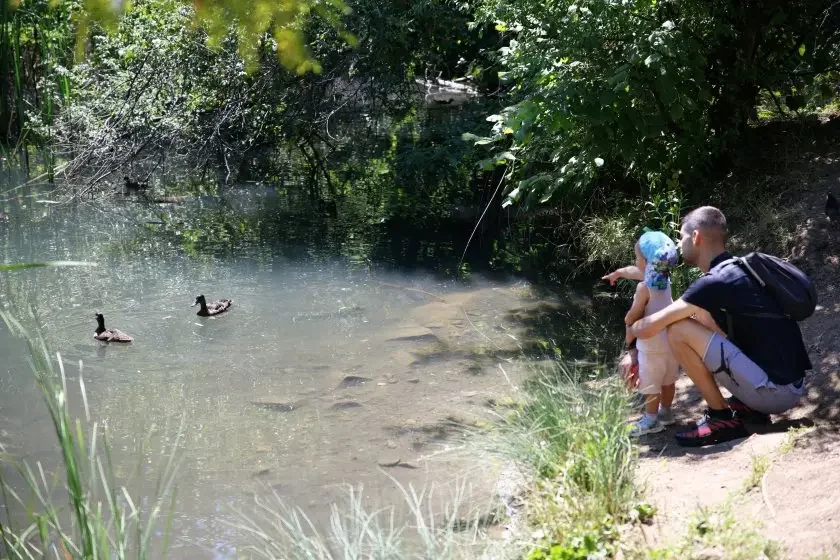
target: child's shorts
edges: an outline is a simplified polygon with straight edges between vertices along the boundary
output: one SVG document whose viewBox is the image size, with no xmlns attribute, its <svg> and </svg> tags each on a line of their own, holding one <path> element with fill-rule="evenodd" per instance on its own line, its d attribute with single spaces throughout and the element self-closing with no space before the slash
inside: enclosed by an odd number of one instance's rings
<svg viewBox="0 0 840 560">
<path fill-rule="evenodd" d="M 638 351 L 639 373 L 639 392 L 647 395 L 660 393 L 662 385 L 670 385 L 675 383 L 680 374 L 679 364 L 671 352 L 663 353 L 648 353 L 640 350 Z"/>
</svg>

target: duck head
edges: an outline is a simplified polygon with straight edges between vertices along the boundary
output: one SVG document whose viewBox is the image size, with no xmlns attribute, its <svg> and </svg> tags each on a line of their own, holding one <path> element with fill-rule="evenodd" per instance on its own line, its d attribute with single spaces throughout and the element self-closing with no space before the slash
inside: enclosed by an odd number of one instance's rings
<svg viewBox="0 0 840 560">
<path fill-rule="evenodd" d="M 206 300 L 204 295 L 201 295 L 197 296 L 194 302 L 190 307 L 193 307 L 197 305 L 204 307 L 206 306 Z"/>
</svg>

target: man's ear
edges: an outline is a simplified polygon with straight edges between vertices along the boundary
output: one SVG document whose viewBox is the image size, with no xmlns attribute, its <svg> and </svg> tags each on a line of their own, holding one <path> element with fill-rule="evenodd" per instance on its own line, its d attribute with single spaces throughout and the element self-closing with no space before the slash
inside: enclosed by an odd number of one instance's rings
<svg viewBox="0 0 840 560">
<path fill-rule="evenodd" d="M 694 246 L 698 246 L 702 243 L 703 239 L 703 237 L 699 229 L 696 229 L 692 231 L 691 235 L 692 239 L 692 243 Z"/>
</svg>

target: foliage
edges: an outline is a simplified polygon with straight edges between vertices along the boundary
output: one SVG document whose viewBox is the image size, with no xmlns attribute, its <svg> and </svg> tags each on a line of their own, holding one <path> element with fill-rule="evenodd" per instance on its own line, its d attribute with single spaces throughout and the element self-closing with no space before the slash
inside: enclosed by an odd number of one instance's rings
<svg viewBox="0 0 840 560">
<path fill-rule="evenodd" d="M 0 4 L 0 97 L 0 144 L 13 145 L 24 134 L 28 115 L 34 115 L 49 127 L 57 111 L 57 106 L 70 96 L 70 84 L 66 73 L 72 62 L 72 18 L 79 10 L 79 3 L 74 0 L 67 0 L 57 7 L 47 0 L 28 0 L 15 7 L 3 0 Z M 44 138 L 28 138 L 29 142 L 36 143 L 50 139 L 49 130 L 45 130 Z"/>
<path fill-rule="evenodd" d="M 566 544 L 551 543 L 535 547 L 528 555 L 528 560 L 589 560 L 595 558 L 611 558 L 615 552 L 614 542 L 617 538 L 614 527 L 608 526 L 583 530 L 577 529 L 563 539 Z"/>
<path fill-rule="evenodd" d="M 341 29 L 341 18 L 348 10 L 341 0 L 292 0 L 281 2 L 266 0 L 245 3 L 234 0 L 204 0 L 200 2 L 188 2 L 181 0 L 182 5 L 192 4 L 195 8 L 194 22 L 210 31 L 210 45 L 217 45 L 227 36 L 232 22 L 235 29 L 242 58 L 249 61 L 255 61 L 265 33 L 271 33 L 277 42 L 277 55 L 286 67 L 300 73 L 320 69 L 307 51 L 302 28 L 310 14 L 317 15 L 339 30 L 348 42 L 353 43 L 355 38 Z M 108 0 L 82 0 L 79 11 L 74 14 L 76 42 L 76 56 L 80 59 L 84 57 L 89 31 L 96 26 L 112 29 L 117 25 L 123 10 L 130 10 L 133 4 L 123 0 L 112 2 Z M 25 0 L 4 0 L 3 9 L 15 10 L 21 7 L 26 8 L 29 2 Z M 64 3 L 76 4 L 75 0 L 62 0 L 48 3 L 61 10 Z"/>
<path fill-rule="evenodd" d="M 214 30 L 191 25 L 196 13 L 178 0 L 142 0 L 130 5 L 110 32 L 92 30 L 89 56 L 69 73 L 75 96 L 63 112 L 54 132 L 61 155 L 71 162 L 64 172 L 95 187 L 119 171 L 142 178 L 183 164 L 209 175 L 217 183 L 258 179 L 285 183 L 303 180 L 317 197 L 316 185 L 325 185 L 329 197 L 341 196 L 361 173 L 389 179 L 409 174 L 405 182 L 435 180 L 437 190 L 466 188 L 472 162 L 459 157 L 467 151 L 445 127 L 458 129 L 457 119 L 419 109 L 426 103 L 415 79 L 442 75 L 451 78 L 468 71 L 479 81 L 485 76 L 479 54 L 482 44 L 493 40 L 494 34 L 467 33 L 468 14 L 445 0 L 414 2 L 408 14 L 395 2 L 355 1 L 344 22 L 357 38 L 351 49 L 340 31 L 316 17 L 302 27 L 311 38 L 310 49 L 322 72 L 299 75 L 291 73 L 271 54 L 280 47 L 277 39 L 264 34 L 253 57 L 243 57 L 235 25 L 220 39 L 214 39 Z M 32 129 L 44 130 L 49 123 L 32 121 Z M 423 149 L 411 151 L 417 140 Z M 474 119 L 474 110 L 462 114 Z M 461 55 L 473 57 L 469 65 Z"/>
<path fill-rule="evenodd" d="M 504 74 L 516 103 L 487 119 L 493 122 L 492 136 L 478 142 L 507 150 L 493 157 L 516 162 L 507 203 L 583 202 L 599 182 L 630 180 L 653 194 L 694 184 L 717 158 L 735 148 L 753 110 L 759 90 L 768 89 L 792 97 L 799 87 L 830 68 L 838 56 L 840 13 L 821 0 L 806 0 L 790 3 L 737 2 L 568 0 L 557 2 L 483 0 L 480 4 L 480 22 L 494 22 L 508 42 L 499 52 Z"/>
</svg>

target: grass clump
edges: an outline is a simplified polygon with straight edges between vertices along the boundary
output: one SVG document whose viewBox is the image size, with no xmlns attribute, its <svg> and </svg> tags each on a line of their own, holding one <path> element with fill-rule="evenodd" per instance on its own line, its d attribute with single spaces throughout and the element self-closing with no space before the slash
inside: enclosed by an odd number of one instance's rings
<svg viewBox="0 0 840 560">
<path fill-rule="evenodd" d="M 597 263 L 613 268 L 630 264 L 634 262 L 634 255 L 633 251 L 635 227 L 627 216 L 611 215 L 613 216 L 594 216 L 583 223 L 580 239 L 582 253 L 585 257 L 585 265 L 592 265 Z"/>
<path fill-rule="evenodd" d="M 561 365 L 538 370 L 535 377 L 526 387 L 529 396 L 524 405 L 508 418 L 502 429 L 502 452 L 518 463 L 530 467 L 536 478 L 535 487 L 525 499 L 524 513 L 529 526 L 535 528 L 536 543 L 531 547 L 530 559 L 569 559 L 613 556 L 618 538 L 618 526 L 632 519 L 633 507 L 638 497 L 638 490 L 634 482 L 636 455 L 628 433 L 629 395 L 617 378 L 590 378 L 580 370 L 573 370 Z"/>
<path fill-rule="evenodd" d="M 485 523 L 480 514 L 464 515 L 466 487 L 463 483 L 456 485 L 453 494 L 440 501 L 441 507 L 434 507 L 437 500 L 434 489 L 417 491 L 411 486 L 404 486 L 390 478 L 401 492 L 410 513 L 406 522 L 397 523 L 395 508 L 389 507 L 373 511 L 365 508 L 362 490 L 348 487 L 346 504 L 332 504 L 328 527 L 321 531 L 301 509 L 288 506 L 276 492 L 255 496 L 255 507 L 252 512 L 237 511 L 239 522 L 231 524 L 239 533 L 247 537 L 251 544 L 246 549 L 253 557 L 268 560 L 282 560 L 294 558 L 317 560 L 375 559 L 380 560 L 402 560 L 406 558 L 452 560 L 479 558 L 488 546 L 477 537 Z"/>
<path fill-rule="evenodd" d="M 718 508 L 712 509 L 702 508 L 692 519 L 687 533 L 678 546 L 669 548 L 649 549 L 645 558 L 649 560 L 696 560 L 708 558 L 724 558 L 728 560 L 780 560 L 783 556 L 783 551 L 778 543 L 763 536 L 756 527 L 733 513 L 728 503 Z"/>
<path fill-rule="evenodd" d="M 789 428 L 784 439 L 779 448 L 780 454 L 785 455 L 789 453 L 795 449 L 798 443 L 804 435 L 812 431 L 814 427 L 808 426 L 802 426 L 798 427 L 793 427 Z"/>
<path fill-rule="evenodd" d="M 769 469 L 771 463 L 769 457 L 766 455 L 753 455 L 751 462 L 750 474 L 744 483 L 744 491 L 747 492 L 761 485 L 763 477 Z"/>
</svg>

